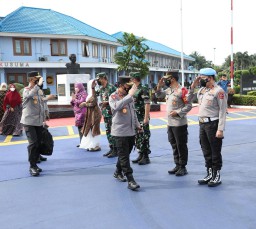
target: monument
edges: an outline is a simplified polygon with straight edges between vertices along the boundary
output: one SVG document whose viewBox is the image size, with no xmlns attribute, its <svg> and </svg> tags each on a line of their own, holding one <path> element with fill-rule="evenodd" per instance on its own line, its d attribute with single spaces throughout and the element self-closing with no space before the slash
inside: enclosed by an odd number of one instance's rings
<svg viewBox="0 0 256 229">
<path fill-rule="evenodd" d="M 88 74 L 80 74 L 80 64 L 76 63 L 76 56 L 75 54 L 71 54 L 70 53 L 69 58 L 71 62 L 65 65 L 67 69 L 67 74 L 61 74 L 57 75 L 57 84 L 58 98 L 58 102 L 62 104 L 70 104 L 72 91 L 73 93 L 74 91 L 74 84 L 77 83 L 83 83 L 86 89 L 87 87 L 87 83 L 90 79 L 90 75 Z"/>
</svg>

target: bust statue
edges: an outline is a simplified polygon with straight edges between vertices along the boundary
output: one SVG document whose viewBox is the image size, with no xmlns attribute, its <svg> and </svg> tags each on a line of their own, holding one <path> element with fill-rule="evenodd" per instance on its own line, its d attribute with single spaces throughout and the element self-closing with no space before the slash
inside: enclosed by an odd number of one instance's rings
<svg viewBox="0 0 256 229">
<path fill-rule="evenodd" d="M 77 64 L 76 61 L 76 55 L 74 54 L 70 54 L 69 58 L 71 62 L 70 63 L 66 63 L 67 73 L 68 74 L 79 74 L 80 72 L 80 64 Z"/>
</svg>

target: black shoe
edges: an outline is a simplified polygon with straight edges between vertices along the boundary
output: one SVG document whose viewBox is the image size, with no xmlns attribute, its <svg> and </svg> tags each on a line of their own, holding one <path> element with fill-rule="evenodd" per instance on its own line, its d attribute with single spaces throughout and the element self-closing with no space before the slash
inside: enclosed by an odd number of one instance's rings
<svg viewBox="0 0 256 229">
<path fill-rule="evenodd" d="M 139 153 L 138 157 L 134 160 L 132 160 L 132 163 L 137 163 L 143 158 L 143 154 L 141 153 Z"/>
<path fill-rule="evenodd" d="M 107 153 L 103 154 L 103 156 L 107 156 L 113 152 L 113 150 L 111 148 Z"/>
<path fill-rule="evenodd" d="M 39 172 L 36 167 L 30 167 L 29 171 L 32 177 L 33 176 L 38 176 L 39 174 Z"/>
<path fill-rule="evenodd" d="M 138 189 L 139 187 L 140 189 L 140 185 L 138 185 L 135 181 L 131 181 L 129 182 L 128 183 L 128 189 L 130 189 L 134 191 Z"/>
<path fill-rule="evenodd" d="M 174 174 L 177 176 L 183 176 L 189 173 L 187 171 L 186 168 L 187 167 L 180 167 L 179 170 Z"/>
<path fill-rule="evenodd" d="M 137 163 L 140 165 L 145 165 L 150 163 L 150 159 L 148 157 L 144 157 Z"/>
<path fill-rule="evenodd" d="M 34 168 L 37 169 L 37 170 L 39 173 L 43 171 L 41 168 L 36 165 Z"/>
<path fill-rule="evenodd" d="M 207 175 L 202 179 L 198 180 L 198 183 L 201 185 L 208 184 L 208 183 L 212 178 L 212 168 L 207 168 Z"/>
<path fill-rule="evenodd" d="M 220 174 L 220 170 L 215 170 L 217 171 L 213 171 L 213 175 L 212 179 L 208 182 L 208 186 L 210 187 L 214 187 L 219 185 L 223 182 L 221 182 Z"/>
<path fill-rule="evenodd" d="M 40 155 L 40 161 L 47 161 L 47 158 Z"/>
<path fill-rule="evenodd" d="M 168 171 L 169 174 L 174 174 L 179 170 L 179 166 L 177 164 L 173 169 Z"/>
<path fill-rule="evenodd" d="M 80 147 L 80 144 L 76 146 L 76 147 Z"/>
<path fill-rule="evenodd" d="M 110 158 L 117 157 L 117 152 L 113 151 L 106 157 Z"/>
<path fill-rule="evenodd" d="M 122 182 L 126 182 L 127 180 L 123 175 L 122 173 L 118 173 L 116 172 L 113 174 L 114 178 L 115 178 L 120 181 Z"/>
</svg>

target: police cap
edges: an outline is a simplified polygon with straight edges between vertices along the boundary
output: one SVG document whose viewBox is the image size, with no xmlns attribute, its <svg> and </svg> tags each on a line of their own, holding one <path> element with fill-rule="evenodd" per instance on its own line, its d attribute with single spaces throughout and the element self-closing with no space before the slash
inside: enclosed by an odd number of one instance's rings
<svg viewBox="0 0 256 229">
<path fill-rule="evenodd" d="M 120 76 L 119 75 L 118 80 L 121 85 L 123 85 L 130 82 L 131 78 L 130 76 Z"/>
<path fill-rule="evenodd" d="M 27 74 L 29 78 L 33 77 L 40 78 L 41 76 L 38 71 L 30 71 L 32 72 L 28 72 Z"/>
<path fill-rule="evenodd" d="M 169 71 L 165 73 L 167 74 L 163 77 L 164 79 L 173 78 L 177 81 L 179 80 L 179 71 L 177 70 L 173 71 Z"/>
</svg>

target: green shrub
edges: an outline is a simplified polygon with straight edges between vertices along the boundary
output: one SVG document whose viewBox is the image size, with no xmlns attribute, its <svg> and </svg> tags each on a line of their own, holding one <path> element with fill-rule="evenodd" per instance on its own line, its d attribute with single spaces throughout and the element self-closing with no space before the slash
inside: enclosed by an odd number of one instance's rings
<svg viewBox="0 0 256 229">
<path fill-rule="evenodd" d="M 234 86 L 235 94 L 240 94 L 240 86 Z"/>
<path fill-rule="evenodd" d="M 241 95 L 235 94 L 233 97 L 232 103 L 235 105 L 239 105 L 252 106 L 256 106 L 256 96 L 246 95 Z"/>
<path fill-rule="evenodd" d="M 251 91 L 247 92 L 247 95 L 254 96 L 256 96 L 256 91 Z"/>
</svg>

